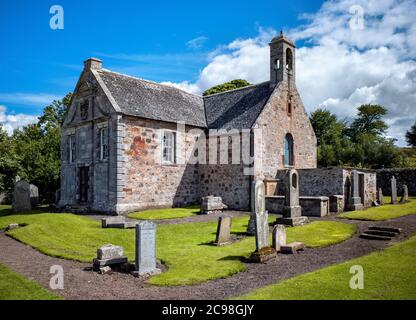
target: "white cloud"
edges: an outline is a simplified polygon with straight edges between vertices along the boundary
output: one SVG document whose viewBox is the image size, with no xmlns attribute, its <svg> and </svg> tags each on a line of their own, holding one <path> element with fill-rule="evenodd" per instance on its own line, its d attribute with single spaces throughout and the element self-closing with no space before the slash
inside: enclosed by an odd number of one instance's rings
<svg viewBox="0 0 416 320">
<path fill-rule="evenodd" d="M 9 114 L 8 115 L 6 106 L 2 105 L 0 105 L 0 123 L 5 131 L 10 135 L 13 133 L 14 129 L 22 128 L 22 127 L 32 123 L 36 123 L 38 120 L 38 116 L 29 115 L 25 114 Z"/>
<path fill-rule="evenodd" d="M 334 112 L 339 116 L 350 118 L 356 114 L 356 107 L 364 103 L 377 103 L 386 106 L 390 112 L 386 120 L 391 127 L 387 135 L 397 138 L 400 145 L 405 145 L 404 132 L 415 122 L 416 106 L 416 21 L 414 15 L 416 8 L 416 2 L 412 0 L 335 0 L 325 2 L 315 14 L 303 15 L 304 24 L 288 32 L 290 37 L 298 41 L 303 41 L 303 46 L 298 48 L 296 57 L 297 69 L 297 85 L 309 113 L 319 107 L 325 107 Z M 211 53 L 208 65 L 201 71 L 198 79 L 195 83 L 183 82 L 174 85 L 190 92 L 199 93 L 212 86 L 241 77 L 253 83 L 269 80 L 269 50 L 268 43 L 276 31 L 260 29 L 258 37 L 236 40 L 220 47 Z M 353 17 L 349 9 L 354 5 L 360 5 L 364 11 L 364 30 L 350 29 L 350 21 Z"/>
<path fill-rule="evenodd" d="M 202 48 L 204 44 L 208 38 L 204 36 L 199 36 L 199 37 L 189 40 L 186 44 L 189 48 L 194 49 L 198 49 Z"/>
</svg>

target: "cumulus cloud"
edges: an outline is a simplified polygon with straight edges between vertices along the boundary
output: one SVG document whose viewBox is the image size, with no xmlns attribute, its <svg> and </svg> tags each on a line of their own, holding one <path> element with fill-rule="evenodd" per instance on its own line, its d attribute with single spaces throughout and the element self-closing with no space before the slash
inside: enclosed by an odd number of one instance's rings
<svg viewBox="0 0 416 320">
<path fill-rule="evenodd" d="M 12 134 L 15 129 L 22 128 L 22 127 L 32 123 L 36 123 L 38 121 L 38 117 L 36 116 L 24 114 L 9 114 L 8 115 L 6 106 L 2 105 L 0 105 L 0 123 L 4 130 L 10 135 Z"/>
<path fill-rule="evenodd" d="M 404 132 L 415 122 L 416 106 L 416 20 L 414 16 L 416 5 L 415 0 L 335 0 L 325 2 L 316 13 L 301 16 L 304 22 L 298 27 L 288 31 L 290 37 L 302 44 L 296 53 L 297 73 L 297 85 L 309 113 L 319 107 L 324 107 L 334 112 L 340 117 L 349 119 L 356 114 L 356 107 L 365 103 L 376 103 L 386 106 L 390 112 L 386 120 L 391 127 L 387 135 L 398 139 L 398 145 L 405 145 Z M 260 29 L 258 36 L 254 38 L 236 40 L 220 47 L 210 54 L 207 66 L 201 72 L 196 83 L 186 82 L 171 84 L 190 92 L 199 94 L 210 87 L 239 77 L 255 83 L 269 80 L 269 50 L 268 43 L 276 32 L 268 29 Z M 357 16 L 357 4 L 364 19 L 361 28 L 350 28 L 361 16 Z"/>
</svg>

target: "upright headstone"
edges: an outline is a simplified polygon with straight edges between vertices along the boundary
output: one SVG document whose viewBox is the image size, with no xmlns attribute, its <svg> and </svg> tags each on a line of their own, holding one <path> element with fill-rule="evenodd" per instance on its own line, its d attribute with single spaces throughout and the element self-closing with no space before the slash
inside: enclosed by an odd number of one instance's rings
<svg viewBox="0 0 416 320">
<path fill-rule="evenodd" d="M 283 217 L 276 220 L 277 224 L 281 224 L 285 225 L 296 226 L 303 225 L 309 222 L 307 217 L 302 216 L 302 210 L 299 204 L 299 177 L 298 172 L 294 169 L 292 169 L 287 172 L 285 182 L 285 206 L 283 210 Z"/>
<path fill-rule="evenodd" d="M 251 184 L 250 205 L 251 203 L 250 213 L 250 217 L 246 233 L 249 235 L 255 235 L 256 233 L 255 223 L 256 219 L 256 211 L 258 211 L 256 207 L 255 195 L 257 194 L 255 192 L 256 188 L 256 181 L 252 181 Z"/>
<path fill-rule="evenodd" d="M 157 274 L 161 272 L 156 266 L 156 224 L 148 221 L 144 221 L 136 224 L 136 244 L 135 269 L 134 274 L 138 276 L 148 275 L 152 275 Z"/>
<path fill-rule="evenodd" d="M 380 205 L 384 205 L 384 196 L 383 198 L 382 188 L 379 188 L 378 191 L 378 197 L 377 195 L 378 202 Z"/>
<path fill-rule="evenodd" d="M 220 246 L 225 245 L 231 243 L 231 232 L 232 218 L 229 216 L 220 216 L 218 222 L 217 230 L 216 235 L 215 245 Z"/>
<path fill-rule="evenodd" d="M 20 212 L 29 211 L 32 209 L 31 200 L 31 196 L 30 184 L 27 182 L 23 180 L 19 180 L 15 185 L 14 189 L 13 198 L 13 210 L 16 212 Z"/>
<path fill-rule="evenodd" d="M 264 262 L 276 256 L 276 251 L 270 247 L 269 239 L 268 213 L 265 209 L 265 187 L 263 181 L 257 180 L 254 188 L 255 196 L 254 200 L 255 202 L 255 226 L 256 250 L 251 256 L 251 260 L 255 262 Z"/>
<path fill-rule="evenodd" d="M 351 184 L 351 195 L 350 199 L 349 208 L 352 211 L 358 210 L 362 210 L 363 208 L 362 200 L 359 194 L 359 175 L 357 171 L 358 170 L 353 170 L 351 176 L 352 183 Z"/>
<path fill-rule="evenodd" d="M 39 204 L 39 196 L 38 187 L 32 184 L 30 184 L 30 199 L 32 208 L 37 207 Z"/>
<path fill-rule="evenodd" d="M 391 179 L 391 204 L 396 204 L 398 203 L 397 196 L 397 182 L 394 176 Z"/>
<path fill-rule="evenodd" d="M 407 185 L 403 185 L 403 194 L 401 198 L 400 203 L 403 203 L 401 204 L 408 202 L 408 189 Z"/>
<path fill-rule="evenodd" d="M 286 229 L 284 225 L 276 225 L 273 230 L 272 235 L 272 247 L 278 252 L 280 251 L 280 247 L 286 245 Z"/>
</svg>

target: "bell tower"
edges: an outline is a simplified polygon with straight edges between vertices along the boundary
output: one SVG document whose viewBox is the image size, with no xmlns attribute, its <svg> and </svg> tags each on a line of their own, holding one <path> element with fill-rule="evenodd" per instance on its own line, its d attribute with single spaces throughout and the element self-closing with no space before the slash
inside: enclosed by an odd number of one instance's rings
<svg viewBox="0 0 416 320">
<path fill-rule="evenodd" d="M 295 82 L 295 46 L 294 42 L 285 36 L 281 30 L 279 35 L 273 38 L 269 45 L 270 47 L 270 85 L 273 89 L 279 82 L 284 81 L 288 82 L 290 84 Z"/>
</svg>

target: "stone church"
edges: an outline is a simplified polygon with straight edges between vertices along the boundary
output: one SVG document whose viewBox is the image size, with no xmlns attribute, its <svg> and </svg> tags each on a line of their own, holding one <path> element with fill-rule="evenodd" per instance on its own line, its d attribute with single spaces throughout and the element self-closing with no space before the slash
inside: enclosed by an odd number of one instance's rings
<svg viewBox="0 0 416 320">
<path fill-rule="evenodd" d="M 181 206 L 199 203 L 203 196 L 212 195 L 221 196 L 225 204 L 232 209 L 246 210 L 250 208 L 250 194 L 251 182 L 255 179 L 276 179 L 283 170 L 290 168 L 311 170 L 317 167 L 316 137 L 296 87 L 295 44 L 282 33 L 270 41 L 270 81 L 226 92 L 203 97 L 185 92 L 177 88 L 113 72 L 102 67 L 102 61 L 94 58 L 87 59 L 74 92 L 71 104 L 62 128 L 61 147 L 61 185 L 59 206 L 66 209 L 77 208 L 113 214 L 122 214 L 147 208 Z M 234 136 L 243 137 L 244 131 L 249 139 L 240 138 L 239 151 L 249 144 L 250 163 L 239 161 L 204 161 L 211 156 L 215 157 L 221 138 Z M 219 134 L 204 138 L 205 153 L 199 151 L 202 135 L 213 131 Z M 187 161 L 197 153 L 199 161 Z"/>
</svg>

